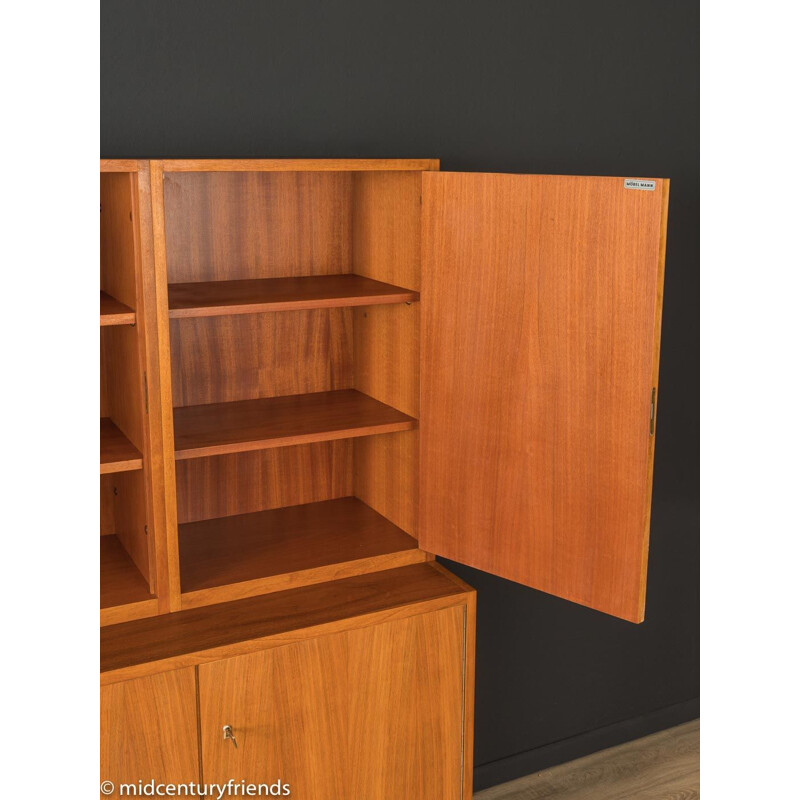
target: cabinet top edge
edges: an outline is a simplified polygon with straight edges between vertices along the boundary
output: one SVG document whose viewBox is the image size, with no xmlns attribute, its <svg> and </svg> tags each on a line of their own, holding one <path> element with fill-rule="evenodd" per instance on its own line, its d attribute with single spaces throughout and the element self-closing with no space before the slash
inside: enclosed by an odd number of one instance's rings
<svg viewBox="0 0 800 800">
<path fill-rule="evenodd" d="M 149 159 L 150 164 L 166 172 L 207 172 L 222 171 L 226 172 L 319 171 L 438 171 L 440 159 L 287 159 Z M 101 159 L 101 171 L 137 171 L 140 161 L 133 159 Z"/>
<path fill-rule="evenodd" d="M 545 173 L 507 172 L 477 170 L 473 171 L 459 170 L 449 170 L 441 171 L 437 170 L 428 178 L 434 180 L 457 176 L 461 177 L 478 176 L 504 178 L 551 178 L 585 180 L 621 180 L 644 181 L 656 181 L 668 185 L 671 179 L 667 177 L 648 176 L 634 174 L 600 175 Z"/>
<path fill-rule="evenodd" d="M 100 172 L 138 172 L 140 165 L 148 163 L 146 161 L 142 162 L 136 159 L 100 159 Z"/>
</svg>

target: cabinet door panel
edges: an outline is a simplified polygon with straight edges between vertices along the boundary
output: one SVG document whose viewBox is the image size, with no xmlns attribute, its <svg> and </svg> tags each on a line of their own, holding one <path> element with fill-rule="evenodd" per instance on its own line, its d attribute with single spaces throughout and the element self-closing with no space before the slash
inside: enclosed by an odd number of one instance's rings
<svg viewBox="0 0 800 800">
<path fill-rule="evenodd" d="M 119 784 L 155 780 L 155 784 L 199 782 L 199 754 L 197 734 L 197 707 L 195 669 L 191 667 L 101 687 L 101 781 L 112 781 L 117 792 L 106 796 L 119 797 Z"/>
<path fill-rule="evenodd" d="M 464 706 L 465 608 L 456 607 L 319 638 L 199 666 L 199 676 L 204 782 L 222 784 L 230 780 L 273 784 L 279 780 L 290 786 L 292 796 L 329 800 L 350 800 L 355 797 L 377 800 L 408 796 L 420 800 L 456 800 L 461 797 L 462 725 Z M 223 726 L 231 725 L 239 747 L 222 738 Z"/>
<path fill-rule="evenodd" d="M 654 435 L 651 408 L 657 376 L 668 180 L 656 180 L 654 191 L 625 188 L 623 178 L 426 173 L 423 178 L 423 222 L 420 545 L 423 549 L 628 620 L 643 620 Z"/>
</svg>

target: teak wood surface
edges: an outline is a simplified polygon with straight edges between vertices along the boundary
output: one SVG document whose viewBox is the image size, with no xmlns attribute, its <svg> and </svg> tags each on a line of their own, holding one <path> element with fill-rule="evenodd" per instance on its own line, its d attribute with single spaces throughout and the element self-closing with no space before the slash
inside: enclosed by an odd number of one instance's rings
<svg viewBox="0 0 800 800">
<path fill-rule="evenodd" d="M 125 226 L 126 182 L 132 187 L 129 218 L 147 235 L 133 238 L 136 300 L 124 286 L 131 269 L 104 270 L 113 300 L 128 301 L 137 318 L 151 300 L 138 357 L 158 366 L 153 414 L 136 426 L 136 405 L 109 416 L 143 454 L 155 529 L 158 593 L 162 611 L 182 606 L 178 524 L 354 495 L 414 538 L 422 532 L 422 547 L 629 619 L 642 618 L 654 439 L 648 435 L 643 453 L 634 416 L 642 414 L 641 385 L 657 386 L 659 328 L 668 181 L 656 181 L 656 192 L 622 190 L 622 179 L 439 174 L 436 160 L 213 160 L 103 162 L 105 197 L 124 212 L 106 218 L 107 242 L 129 238 Z M 255 450 L 318 445 L 339 437 L 352 438 L 345 460 L 305 460 Z M 310 408 L 325 393 L 372 406 L 360 420 L 340 405 L 332 415 Z M 251 468 L 274 475 L 267 490 L 246 476 Z M 261 420 L 262 411 L 284 408 L 286 419 Z M 372 425 L 377 407 L 398 418 Z M 131 391 L 106 390 L 106 405 Z M 119 361 L 125 339 L 107 350 Z M 420 340 L 426 367 L 420 377 Z M 146 422 L 147 438 L 135 431 Z M 213 431 L 222 420 L 230 430 Z"/>
<path fill-rule="evenodd" d="M 148 171 L 145 163 L 136 162 L 104 170 L 101 163 L 101 247 L 100 251 L 101 313 L 101 418 L 108 418 L 101 425 L 101 474 L 112 470 L 116 475 L 101 497 L 101 532 L 112 532 L 146 581 L 150 593 L 158 593 L 157 543 L 162 529 L 156 516 L 161 500 L 153 482 L 153 473 L 159 469 L 152 439 L 147 390 L 147 372 L 152 363 L 148 342 L 148 330 L 152 306 L 148 291 L 152 277 Z M 113 571 L 101 577 L 101 624 L 110 624 L 155 613 L 153 600 L 125 602 L 123 591 L 119 604 L 108 605 L 107 598 L 115 592 L 114 584 L 121 573 Z M 117 312 L 122 302 L 133 315 L 135 324 L 103 325 L 108 321 L 102 311 L 104 289 L 112 303 L 111 311 Z M 137 452 L 124 459 L 122 435 Z M 111 447 L 110 462 L 103 457 L 104 443 Z M 108 564 L 101 558 L 101 572 L 108 572 Z M 120 314 L 112 313 L 111 321 L 119 322 Z M 135 464 L 137 471 L 119 471 Z"/>
<path fill-rule="evenodd" d="M 110 625 L 157 614 L 157 599 L 150 593 L 148 584 L 141 572 L 121 543 L 117 535 L 105 535 L 100 537 L 100 592 L 101 624 Z"/>
<path fill-rule="evenodd" d="M 135 311 L 102 290 L 100 292 L 100 326 L 117 325 L 127 324 L 131 325 L 135 324 Z"/>
<path fill-rule="evenodd" d="M 329 442 L 317 442 L 308 444 L 185 460 L 176 462 L 177 514 L 179 524 L 311 503 L 354 495 L 353 460 L 353 440 L 342 439 Z M 235 491 L 220 491 L 225 486 L 235 487 Z"/>
<path fill-rule="evenodd" d="M 390 568 L 425 560 L 414 539 L 355 497 L 337 499 L 241 515 L 229 516 L 181 525 L 179 529 L 181 567 L 182 607 L 187 608 L 205 602 L 228 600 L 300 585 L 342 578 L 350 575 Z"/>
<path fill-rule="evenodd" d="M 169 284 L 169 315 L 171 319 L 334 307 L 346 307 L 411 302 L 420 299 L 417 292 L 352 274 L 311 276 L 295 278 L 275 278 L 176 284 Z"/>
<path fill-rule="evenodd" d="M 414 418 L 419 410 L 419 309 L 421 169 L 438 169 L 438 160 L 267 160 L 149 161 L 160 377 L 165 519 L 171 609 L 192 595 L 180 592 L 178 522 L 355 495 L 411 535 L 416 531 L 418 436 L 415 430 L 374 437 L 393 428 L 361 429 L 355 443 L 320 443 L 287 448 L 288 439 L 270 452 L 256 450 L 175 461 L 175 428 L 168 408 L 354 389 Z M 367 308 L 345 308 L 330 297 L 307 301 L 320 307 L 302 310 L 307 300 L 291 297 L 292 310 L 264 314 L 257 306 L 247 305 L 248 314 L 170 319 L 169 284 L 213 283 L 209 290 L 224 290 L 233 282 L 309 279 L 319 277 L 344 281 L 364 279 L 403 289 L 401 295 L 372 294 Z M 332 446 L 336 458 L 284 458 L 283 450 Z M 397 315 L 377 313 L 388 308 L 399 309 Z M 405 419 L 398 428 L 417 427 Z M 344 303 L 363 302 L 353 294 Z M 265 485 L 255 476 L 270 477 Z"/>
<path fill-rule="evenodd" d="M 173 406 L 190 406 L 354 388 L 354 372 L 353 309 L 331 308 L 174 320 L 170 322 Z"/>
<path fill-rule="evenodd" d="M 114 798 L 128 796 L 119 792 L 120 783 L 148 783 L 152 779 L 156 784 L 200 782 L 200 776 L 195 668 L 186 668 L 101 687 L 100 705 L 101 711 L 100 773 L 102 781 L 111 781 L 115 787 L 114 793 L 106 796 Z"/>
<path fill-rule="evenodd" d="M 329 799 L 412 797 L 416 800 L 459 800 L 462 796 L 462 718 L 464 710 L 465 607 L 457 606 L 378 625 L 305 640 L 287 646 L 205 664 L 198 667 L 204 781 L 223 783 L 229 779 L 271 783 L 280 777 L 298 796 Z M 230 726 L 238 744 L 223 738 L 223 726 Z"/>
<path fill-rule="evenodd" d="M 229 602 L 124 623 L 102 628 L 100 638 L 101 682 L 109 683 L 282 645 L 322 633 L 367 626 L 387 619 L 411 616 L 440 608 L 467 603 L 475 592 L 434 562 L 426 562 Z"/>
<path fill-rule="evenodd" d="M 655 192 L 625 189 L 623 178 L 427 173 L 423 177 L 422 377 L 420 547 L 434 553 L 632 621 L 643 620 L 652 462 L 650 407 L 657 356 L 664 249 L 665 180 L 657 180 Z"/>
<path fill-rule="evenodd" d="M 408 430 L 416 426 L 416 420 L 355 390 L 338 391 L 183 407 L 174 409 L 175 457 L 179 460 L 193 457 L 215 455 L 274 447 Z"/>
<path fill-rule="evenodd" d="M 142 455 L 109 418 L 100 418 L 100 475 L 104 474 L 141 469 L 143 464 Z"/>
<path fill-rule="evenodd" d="M 472 590 L 429 558 L 439 554 L 633 621 L 643 617 L 653 449 L 649 400 L 657 382 L 668 181 L 659 179 L 653 192 L 623 189 L 623 179 L 437 173 L 437 160 L 236 160 L 101 161 L 101 413 L 120 435 L 104 436 L 111 473 L 101 477 L 101 683 L 124 686 L 103 725 L 125 718 L 140 729 L 153 699 L 163 689 L 170 709 L 176 685 L 133 687 L 143 676 L 189 675 L 212 724 L 201 729 L 208 773 L 224 779 L 286 764 L 325 796 L 471 797 L 475 598 Z M 221 717 L 236 711 L 243 740 L 259 747 L 258 761 L 221 740 Z M 141 744 L 139 729 L 129 739 L 145 760 L 159 753 Z M 121 436 L 139 453 L 141 469 L 129 466 Z"/>
<path fill-rule="evenodd" d="M 165 172 L 293 172 L 315 172 L 342 171 L 347 172 L 380 171 L 405 171 L 438 170 L 440 159 L 343 159 L 196 159 L 164 160 L 158 163 Z"/>
</svg>

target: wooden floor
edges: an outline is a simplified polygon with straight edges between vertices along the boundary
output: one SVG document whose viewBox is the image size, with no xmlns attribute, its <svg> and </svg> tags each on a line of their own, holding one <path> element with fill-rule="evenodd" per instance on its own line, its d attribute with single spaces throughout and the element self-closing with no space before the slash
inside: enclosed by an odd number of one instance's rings
<svg viewBox="0 0 800 800">
<path fill-rule="evenodd" d="M 692 800 L 699 797 L 699 770 L 700 724 L 698 720 L 549 769 L 475 794 L 473 800 Z"/>
</svg>

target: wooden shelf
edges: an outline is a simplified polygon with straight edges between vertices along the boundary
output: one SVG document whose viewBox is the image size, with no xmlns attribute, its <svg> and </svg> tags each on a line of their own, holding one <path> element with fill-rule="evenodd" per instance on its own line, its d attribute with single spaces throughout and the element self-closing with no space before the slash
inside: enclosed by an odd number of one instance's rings
<svg viewBox="0 0 800 800">
<path fill-rule="evenodd" d="M 101 623 L 104 624 L 149 616 L 157 612 L 157 599 L 150 593 L 148 584 L 131 559 L 116 535 L 100 536 L 100 595 Z"/>
<path fill-rule="evenodd" d="M 101 630 L 101 672 L 107 682 L 209 661 L 253 650 L 253 646 L 262 647 L 267 639 L 277 642 L 295 640 L 297 632 L 312 629 L 318 634 L 359 626 L 365 619 L 372 623 L 413 613 L 413 606 L 442 607 L 465 601 L 474 591 L 432 561 L 279 592 L 261 596 L 162 615 L 121 626 L 106 627 Z"/>
<path fill-rule="evenodd" d="M 387 304 L 418 301 L 420 295 L 416 292 L 353 274 L 169 284 L 169 318 L 202 317 L 306 309 Z"/>
<path fill-rule="evenodd" d="M 131 325 L 135 324 L 136 319 L 135 312 L 131 308 L 117 300 L 102 290 L 100 292 L 100 326 L 122 325 L 127 324 Z"/>
<path fill-rule="evenodd" d="M 338 499 L 179 525 L 182 602 L 183 608 L 245 597 L 424 561 L 429 557 L 417 548 L 417 541 L 357 498 L 348 497 Z"/>
<path fill-rule="evenodd" d="M 416 427 L 417 420 L 355 390 L 335 391 L 174 408 L 175 458 L 179 460 L 221 454 L 249 451 L 305 443 L 357 437 L 412 429 Z"/>
<path fill-rule="evenodd" d="M 118 428 L 110 418 L 100 418 L 100 475 L 104 474 L 141 469 L 143 465 L 141 453 L 137 449 Z"/>
</svg>

